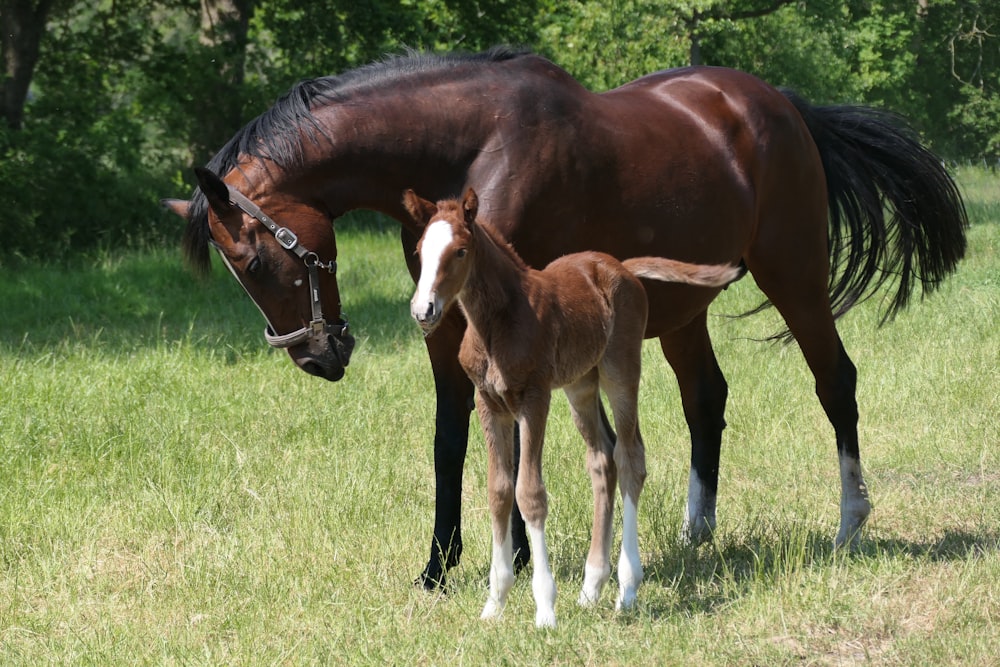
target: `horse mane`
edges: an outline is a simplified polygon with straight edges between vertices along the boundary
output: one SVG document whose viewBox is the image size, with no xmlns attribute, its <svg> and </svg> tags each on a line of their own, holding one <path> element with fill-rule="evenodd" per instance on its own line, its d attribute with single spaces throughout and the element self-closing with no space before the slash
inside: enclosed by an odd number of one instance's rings
<svg viewBox="0 0 1000 667">
<path fill-rule="evenodd" d="M 411 49 L 335 76 L 326 76 L 301 81 L 276 100 L 272 106 L 240 129 L 205 166 L 222 177 L 239 166 L 240 162 L 248 157 L 272 161 L 284 169 L 293 168 L 302 162 L 305 141 L 318 142 L 322 136 L 328 139 L 316 120 L 312 110 L 329 103 L 343 101 L 368 90 L 422 74 L 439 72 L 471 63 L 489 64 L 514 59 L 530 52 L 505 46 L 497 46 L 479 53 L 457 52 L 441 54 L 422 53 Z M 206 273 L 210 267 L 208 247 L 207 201 L 197 186 L 190 197 L 188 222 L 183 238 L 183 251 L 190 265 L 200 273 Z"/>
<path fill-rule="evenodd" d="M 530 268 L 520 255 L 516 251 L 511 243 L 503 237 L 499 230 L 486 220 L 478 218 L 473 226 L 474 232 L 478 229 L 481 233 L 474 236 L 476 244 L 480 245 L 484 240 L 496 248 L 497 251 L 506 257 L 517 267 L 519 271 L 526 271 Z"/>
</svg>

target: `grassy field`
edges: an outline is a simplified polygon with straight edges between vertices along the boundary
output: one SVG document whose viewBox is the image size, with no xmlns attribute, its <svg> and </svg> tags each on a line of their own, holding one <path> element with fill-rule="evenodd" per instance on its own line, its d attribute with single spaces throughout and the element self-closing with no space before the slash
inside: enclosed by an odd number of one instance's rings
<svg viewBox="0 0 1000 667">
<path fill-rule="evenodd" d="M 834 553 L 839 486 L 833 437 L 797 347 L 754 342 L 780 327 L 773 311 L 745 320 L 725 319 L 760 300 L 750 280 L 741 281 L 715 303 L 710 327 L 731 389 L 720 484 L 718 533 L 714 544 L 688 549 L 678 539 L 687 478 L 688 440 L 674 380 L 654 342 L 647 342 L 641 406 L 650 475 L 640 509 L 640 540 L 647 577 L 635 612 L 615 614 L 611 589 L 595 610 L 575 606 L 588 539 L 590 499 L 581 443 L 569 420 L 565 398 L 555 399 L 545 466 L 552 507 L 548 533 L 559 590 L 559 629 L 535 631 L 529 577 L 521 577 L 499 622 L 480 622 L 490 553 L 483 444 L 477 424 L 472 432 L 464 493 L 465 554 L 445 594 L 429 594 L 410 585 L 426 559 L 433 513 L 432 425 L 433 388 L 419 333 L 408 317 L 409 286 L 392 226 L 339 224 L 341 291 L 359 342 L 345 381 L 331 385 L 307 376 L 262 340 L 260 315 L 222 269 L 204 283 L 189 276 L 173 248 L 108 258 L 68 269 L 56 266 L 4 268 L 0 276 L 0 665 L 523 664 L 689 664 L 710 665 L 999 664 L 1000 648 L 1000 175 L 968 170 L 959 174 L 973 222 L 968 257 L 942 290 L 879 330 L 876 298 L 841 320 L 840 332 L 859 370 L 862 453 L 875 510 L 858 554 Z"/>
</svg>

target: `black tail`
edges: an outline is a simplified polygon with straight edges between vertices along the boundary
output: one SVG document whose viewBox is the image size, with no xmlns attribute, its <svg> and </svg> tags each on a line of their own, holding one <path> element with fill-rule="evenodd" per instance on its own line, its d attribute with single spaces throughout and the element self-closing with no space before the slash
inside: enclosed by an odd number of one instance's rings
<svg viewBox="0 0 1000 667">
<path fill-rule="evenodd" d="M 882 317 L 883 324 L 907 305 L 917 280 L 921 283 L 922 293 L 930 293 L 954 269 L 966 250 L 967 215 L 958 189 L 939 158 L 922 145 L 911 128 L 900 117 L 884 111 L 858 106 L 812 106 L 789 91 L 782 91 L 801 114 L 818 147 L 826 175 L 830 206 L 831 300 L 835 318 L 868 297 L 894 276 L 898 277 L 898 287 Z"/>
</svg>

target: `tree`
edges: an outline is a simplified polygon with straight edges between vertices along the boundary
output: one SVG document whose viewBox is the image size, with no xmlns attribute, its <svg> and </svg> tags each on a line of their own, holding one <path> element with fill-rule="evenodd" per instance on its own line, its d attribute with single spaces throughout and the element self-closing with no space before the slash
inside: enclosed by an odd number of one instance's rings
<svg viewBox="0 0 1000 667">
<path fill-rule="evenodd" d="M 2 79 L 0 79 L 0 110 L 8 128 L 12 130 L 20 130 L 23 123 L 24 107 L 39 55 L 47 17 L 55 0 L 1 0 L 0 5 L 0 59 L 3 65 Z"/>
</svg>

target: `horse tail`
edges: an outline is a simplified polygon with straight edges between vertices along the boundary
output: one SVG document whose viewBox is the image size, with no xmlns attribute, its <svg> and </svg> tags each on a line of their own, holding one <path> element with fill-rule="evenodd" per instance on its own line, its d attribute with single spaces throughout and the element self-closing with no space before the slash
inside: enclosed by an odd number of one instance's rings
<svg viewBox="0 0 1000 667">
<path fill-rule="evenodd" d="M 830 297 L 835 319 L 872 294 L 895 275 L 899 278 L 897 288 L 879 322 L 883 325 L 908 304 L 917 280 L 924 295 L 933 291 L 948 274 L 953 272 L 965 252 L 968 220 L 958 188 L 939 158 L 922 145 L 914 132 L 899 115 L 862 106 L 813 106 L 789 91 L 782 91 L 802 116 L 818 148 L 826 176 L 830 214 L 829 243 L 831 262 Z"/>
<path fill-rule="evenodd" d="M 674 282 L 707 287 L 725 287 L 739 279 L 746 273 L 746 268 L 743 264 L 737 265 L 716 265 L 694 264 L 676 260 L 657 257 L 640 257 L 627 259 L 622 262 L 626 269 L 637 277 L 668 282 Z"/>
</svg>

